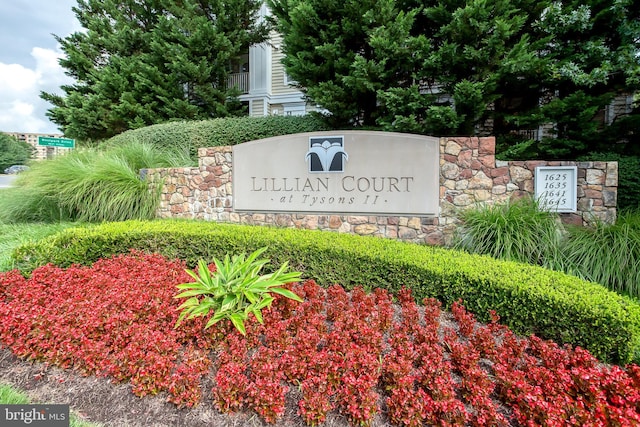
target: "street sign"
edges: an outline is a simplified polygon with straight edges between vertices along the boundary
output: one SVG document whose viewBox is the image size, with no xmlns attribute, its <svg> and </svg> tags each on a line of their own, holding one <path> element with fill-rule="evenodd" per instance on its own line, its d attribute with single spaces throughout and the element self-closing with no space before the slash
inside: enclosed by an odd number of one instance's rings
<svg viewBox="0 0 640 427">
<path fill-rule="evenodd" d="M 43 146 L 59 147 L 66 148 L 75 148 L 75 140 L 73 139 L 38 136 L 38 145 Z"/>
</svg>

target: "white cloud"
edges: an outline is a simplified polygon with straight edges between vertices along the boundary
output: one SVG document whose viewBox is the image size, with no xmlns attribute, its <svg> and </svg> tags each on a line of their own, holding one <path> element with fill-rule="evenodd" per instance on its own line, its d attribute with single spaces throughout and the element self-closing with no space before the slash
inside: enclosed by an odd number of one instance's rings
<svg viewBox="0 0 640 427">
<path fill-rule="evenodd" d="M 72 79 L 64 74 L 64 69 L 57 63 L 62 53 L 49 49 L 34 47 L 31 51 L 31 55 L 35 60 L 35 68 L 31 69 L 19 64 L 8 64 L 0 63 L 0 131 L 11 132 L 40 132 L 47 133 L 60 132 L 46 118 L 46 110 L 52 108 L 50 104 L 39 97 L 41 91 L 60 93 L 60 85 L 72 83 Z"/>
<path fill-rule="evenodd" d="M 0 63 L 0 99 L 8 99 L 8 97 L 28 91 L 35 86 L 38 78 L 37 72 L 28 69 L 21 65 L 17 64 L 4 64 Z"/>
<path fill-rule="evenodd" d="M 49 121 L 45 112 L 53 106 L 39 98 L 40 91 L 62 94 L 59 86 L 69 84 L 73 81 L 64 74 L 64 70 L 58 64 L 58 60 L 62 54 L 58 43 L 53 34 L 64 38 L 69 34 L 82 29 L 71 9 L 77 5 L 77 0 L 0 0 L 0 131 L 11 132 L 28 132 L 59 133 L 57 126 Z"/>
<path fill-rule="evenodd" d="M 18 114 L 24 116 L 28 116 L 33 113 L 34 109 L 33 105 L 23 102 L 19 101 L 15 101 L 11 104 L 13 104 L 13 110 Z"/>
<path fill-rule="evenodd" d="M 35 109 L 33 104 L 19 100 L 15 100 L 9 103 L 0 103 L 0 129 L 6 129 L 7 131 L 30 132 L 49 132 L 45 130 L 49 124 L 49 123 L 34 116 Z"/>
</svg>

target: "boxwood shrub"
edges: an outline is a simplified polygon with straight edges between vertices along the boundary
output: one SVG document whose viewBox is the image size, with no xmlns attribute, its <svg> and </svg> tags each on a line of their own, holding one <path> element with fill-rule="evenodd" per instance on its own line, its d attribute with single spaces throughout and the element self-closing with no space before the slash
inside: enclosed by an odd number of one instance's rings
<svg viewBox="0 0 640 427">
<path fill-rule="evenodd" d="M 118 145 L 131 140 L 151 143 L 160 147 L 181 147 L 188 151 L 193 159 L 197 158 L 197 148 L 239 144 L 254 140 L 282 135 L 318 131 L 329 130 L 324 121 L 316 115 L 301 116 L 234 117 L 197 121 L 179 121 L 153 125 L 124 132 L 109 139 L 104 143 Z"/>
<path fill-rule="evenodd" d="M 403 285 L 412 288 L 417 299 L 436 297 L 448 306 L 458 299 L 482 321 L 488 321 L 488 310 L 496 310 L 504 323 L 520 334 L 534 333 L 544 338 L 584 347 L 602 360 L 620 363 L 640 360 L 640 306 L 638 302 L 610 291 L 599 285 L 557 272 L 530 265 L 496 260 L 486 256 L 468 254 L 452 250 L 371 237 L 363 237 L 328 232 L 176 220 L 112 222 L 85 228 L 68 229 L 40 241 L 17 248 L 13 254 L 17 267 L 27 272 L 48 262 L 61 266 L 68 266 L 74 263 L 89 264 L 100 258 L 127 252 L 132 248 L 160 253 L 168 257 L 183 259 L 192 267 L 201 258 L 209 260 L 213 257 L 252 251 L 264 246 L 269 246 L 265 256 L 271 258 L 274 269 L 287 259 L 296 270 L 326 286 L 338 283 L 349 289 L 359 285 L 369 289 L 380 287 L 396 293 Z"/>
</svg>

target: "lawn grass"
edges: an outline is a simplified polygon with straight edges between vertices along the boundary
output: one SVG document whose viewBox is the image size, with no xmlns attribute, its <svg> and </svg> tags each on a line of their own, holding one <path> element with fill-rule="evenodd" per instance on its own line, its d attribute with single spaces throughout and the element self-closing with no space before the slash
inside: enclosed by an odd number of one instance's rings
<svg viewBox="0 0 640 427">
<path fill-rule="evenodd" d="M 66 222 L 60 223 L 29 223 L 7 224 L 0 223 L 0 271 L 7 271 L 13 269 L 15 263 L 11 258 L 11 253 L 13 249 L 20 245 L 30 241 L 34 241 L 56 233 L 66 228 L 73 227 L 77 227 L 78 223 Z M 0 198 L 3 192 L 0 190 Z"/>
<path fill-rule="evenodd" d="M 26 394 L 17 390 L 11 386 L 2 384 L 0 384 L 0 404 L 26 404 L 30 403 L 30 402 Z"/>
<path fill-rule="evenodd" d="M 0 384 L 0 404 L 27 404 L 32 403 L 28 397 L 24 392 L 19 391 L 13 387 L 5 384 Z M 70 418 L 70 427 L 100 427 L 101 424 L 86 422 L 81 420 L 71 411 Z"/>
</svg>

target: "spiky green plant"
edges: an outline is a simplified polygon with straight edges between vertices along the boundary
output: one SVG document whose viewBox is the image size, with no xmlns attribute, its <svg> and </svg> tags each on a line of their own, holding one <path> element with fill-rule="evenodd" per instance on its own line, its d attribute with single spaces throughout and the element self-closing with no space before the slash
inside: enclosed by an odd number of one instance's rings
<svg viewBox="0 0 640 427">
<path fill-rule="evenodd" d="M 560 249 L 564 255 L 558 269 L 604 285 L 617 292 L 640 298 L 640 213 L 628 212 L 621 214 L 615 224 L 609 224 L 599 221 L 595 222 L 592 227 L 571 227 L 566 238 L 563 242 Z"/>
<path fill-rule="evenodd" d="M 457 232 L 453 245 L 456 249 L 460 249 L 473 253 L 487 254 L 495 258 L 547 266 L 562 255 L 559 251 L 559 246 L 564 230 L 556 214 L 540 209 L 539 203 L 534 199 L 526 197 L 502 204 L 488 205 L 480 205 L 460 212 L 462 223 Z"/>
<path fill-rule="evenodd" d="M 188 298 L 178 308 L 181 312 L 176 327 L 185 319 L 208 315 L 213 313 L 204 328 L 208 328 L 221 320 L 229 319 L 239 332 L 246 334 L 244 323 L 252 313 L 262 325 L 263 321 L 261 310 L 270 307 L 274 299 L 272 292 L 302 303 L 302 299 L 288 289 L 280 287 L 284 284 L 299 281 L 301 276 L 300 272 L 284 272 L 289 264 L 283 263 L 279 269 L 272 273 L 263 275 L 259 274 L 262 268 L 269 263 L 269 259 L 257 259 L 268 248 L 264 247 L 251 253 L 248 257 L 244 254 L 236 255 L 231 258 L 227 255 L 223 260 L 214 259 L 215 270 L 212 274 L 204 260 L 200 260 L 198 264 L 198 273 L 187 269 L 188 273 L 196 282 L 177 285 L 178 289 L 183 290 L 174 298 Z"/>
<path fill-rule="evenodd" d="M 29 171 L 22 173 L 15 183 L 15 188 L 10 189 L 0 201 L 0 222 L 20 222 L 31 221 L 44 222 L 68 220 L 97 222 L 98 221 L 116 221 L 130 219 L 148 219 L 154 216 L 159 200 L 158 187 L 155 191 L 150 191 L 148 183 L 140 177 L 140 169 L 148 168 L 186 166 L 192 163 L 186 152 L 164 148 L 156 148 L 150 144 L 140 143 L 134 141 L 117 146 L 112 146 L 100 149 L 79 149 L 67 155 L 50 160 L 36 163 Z"/>
</svg>

